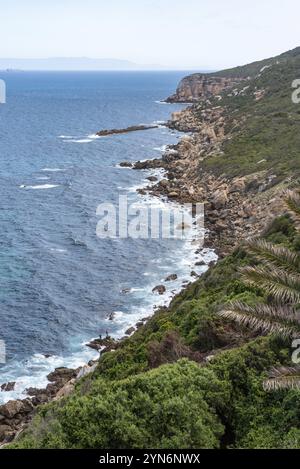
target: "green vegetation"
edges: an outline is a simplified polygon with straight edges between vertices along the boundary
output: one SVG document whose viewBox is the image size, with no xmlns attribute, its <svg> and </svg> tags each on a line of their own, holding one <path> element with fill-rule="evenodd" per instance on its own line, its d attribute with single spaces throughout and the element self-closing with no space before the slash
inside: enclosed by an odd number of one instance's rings
<svg viewBox="0 0 300 469">
<path fill-rule="evenodd" d="M 235 87 L 235 92 L 229 91 L 222 92 L 222 100 L 215 99 L 213 105 L 225 107 L 226 129 L 228 139 L 224 142 L 221 154 L 216 154 L 206 159 L 202 166 L 203 170 L 210 170 L 217 174 L 238 175 L 248 174 L 260 171 L 267 170 L 277 177 L 277 181 L 291 175 L 296 178 L 300 176 L 300 156 L 299 152 L 300 144 L 300 105 L 292 102 L 292 82 L 300 77 L 300 47 L 294 50 L 275 58 L 226 71 L 218 72 L 223 76 L 251 77 Z M 195 112 L 199 114 L 206 104 L 202 103 L 195 106 Z"/>
</svg>

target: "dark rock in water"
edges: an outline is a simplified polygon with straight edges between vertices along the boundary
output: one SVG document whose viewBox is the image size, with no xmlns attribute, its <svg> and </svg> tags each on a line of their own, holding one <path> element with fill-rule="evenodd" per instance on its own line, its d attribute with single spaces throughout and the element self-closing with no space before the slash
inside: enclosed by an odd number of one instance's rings
<svg viewBox="0 0 300 469">
<path fill-rule="evenodd" d="M 164 294 L 166 291 L 166 287 L 163 285 L 159 285 L 155 287 L 152 290 L 153 293 L 158 293 L 160 295 Z"/>
<path fill-rule="evenodd" d="M 88 343 L 87 346 L 95 350 L 100 351 L 104 346 L 106 349 L 106 351 L 108 351 L 116 347 L 117 343 L 115 340 L 108 336 L 109 337 L 95 339 Z"/>
<path fill-rule="evenodd" d="M 159 179 L 155 176 L 150 176 L 146 178 L 148 179 L 146 180 L 149 180 L 151 182 L 155 182 Z"/>
<path fill-rule="evenodd" d="M 12 391 L 13 391 L 16 383 L 14 382 L 7 382 L 9 383 L 5 383 L 1 385 L 1 391 L 7 392 Z"/>
<path fill-rule="evenodd" d="M 193 277 L 198 277 L 198 274 L 194 271 L 192 271 L 190 275 Z"/>
<path fill-rule="evenodd" d="M 108 315 L 107 319 L 111 321 L 113 321 L 115 319 L 116 313 L 114 312 L 112 312 Z"/>
<path fill-rule="evenodd" d="M 44 355 L 45 358 L 49 358 L 53 355 L 49 354 L 44 354 Z"/>
<path fill-rule="evenodd" d="M 153 169 L 160 168 L 164 166 L 164 164 L 161 159 L 151 159 L 153 160 L 139 161 L 135 162 L 133 166 L 133 169 L 139 170 L 148 169 Z"/>
<path fill-rule="evenodd" d="M 178 278 L 177 274 L 172 274 L 168 276 L 165 280 L 166 282 L 171 281 L 173 281 L 177 279 Z"/>
<path fill-rule="evenodd" d="M 142 321 L 138 321 L 136 324 L 136 328 L 138 329 L 144 325 L 144 322 Z"/>
<path fill-rule="evenodd" d="M 36 396 L 40 394 L 45 392 L 45 390 L 32 387 L 30 387 L 25 390 L 25 392 L 26 392 L 28 396 Z"/>
<path fill-rule="evenodd" d="M 130 328 L 126 330 L 125 334 L 129 336 L 130 335 L 134 333 L 135 331 L 135 327 L 130 327 Z"/>
<path fill-rule="evenodd" d="M 131 288 L 124 288 L 121 290 L 121 294 L 122 293 L 126 294 L 131 292 Z"/>
<path fill-rule="evenodd" d="M 132 163 L 127 161 L 124 161 L 120 163 L 119 166 L 123 167 L 132 168 L 133 164 Z"/>
<path fill-rule="evenodd" d="M 120 129 L 113 129 L 103 130 L 96 133 L 97 136 L 107 136 L 117 134 L 122 134 L 131 132 L 138 131 L 153 129 L 158 128 L 158 125 L 139 125 L 135 126 L 131 126 L 126 128 Z"/>
<path fill-rule="evenodd" d="M 206 265 L 205 261 L 203 260 L 199 260 L 201 261 L 198 261 L 194 264 L 197 266 L 202 266 Z"/>
</svg>

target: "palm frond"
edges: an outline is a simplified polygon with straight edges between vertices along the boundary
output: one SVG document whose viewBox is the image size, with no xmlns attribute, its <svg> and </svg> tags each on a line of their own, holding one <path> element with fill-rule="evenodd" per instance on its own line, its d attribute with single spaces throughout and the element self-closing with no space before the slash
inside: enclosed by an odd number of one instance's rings
<svg viewBox="0 0 300 469">
<path fill-rule="evenodd" d="M 300 227 L 300 195 L 299 191 L 293 190 L 295 191 L 287 190 L 284 195 L 285 195 L 285 203 L 291 216 L 295 222 L 297 229 L 299 229 Z"/>
<path fill-rule="evenodd" d="M 264 240 L 255 240 L 247 242 L 247 246 L 249 251 L 253 253 L 257 258 L 265 263 L 270 263 L 281 269 L 284 269 L 288 271 L 299 273 L 300 269 L 300 256 L 296 253 L 286 248 L 281 246 L 277 246 Z"/>
<path fill-rule="evenodd" d="M 264 390 L 269 391 L 277 390 L 282 389 L 292 389 L 290 388 L 300 389 L 300 365 L 296 365 L 293 367 L 287 367 L 273 368 L 270 372 L 269 376 L 263 383 Z"/>
<path fill-rule="evenodd" d="M 300 333 L 300 311 L 295 308 L 295 307 L 287 305 L 269 305 L 262 303 L 255 304 L 253 307 L 245 303 L 238 301 L 233 301 L 228 303 L 227 308 L 233 310 L 249 314 L 256 315 L 260 317 L 267 316 L 272 319 L 282 321 L 289 322 L 295 326 L 299 328 Z"/>
<path fill-rule="evenodd" d="M 283 310 L 275 312 L 275 310 L 265 305 L 256 305 L 254 308 L 239 302 L 235 302 L 228 305 L 226 310 L 223 310 L 218 313 L 221 317 L 234 321 L 241 325 L 250 327 L 253 331 L 259 331 L 265 334 L 272 333 L 284 338 L 294 337 L 299 335 L 300 327 L 300 320 L 294 317 L 293 313 L 289 312 L 290 316 L 287 316 L 286 320 L 283 319 Z"/>
<path fill-rule="evenodd" d="M 257 266 L 255 267 L 245 267 L 241 270 L 244 281 L 251 285 L 257 286 L 265 290 L 270 294 L 278 301 L 284 304 L 296 304 L 300 302 L 300 275 L 291 274 L 285 271 L 276 269 L 275 267 L 269 268 L 266 266 Z"/>
</svg>

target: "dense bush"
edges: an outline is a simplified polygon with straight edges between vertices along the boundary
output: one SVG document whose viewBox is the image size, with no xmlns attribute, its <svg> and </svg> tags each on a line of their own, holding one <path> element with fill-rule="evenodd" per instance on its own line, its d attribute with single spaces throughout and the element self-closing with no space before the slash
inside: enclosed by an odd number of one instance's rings
<svg viewBox="0 0 300 469">
<path fill-rule="evenodd" d="M 219 446 L 224 429 L 215 411 L 216 407 L 222 408 L 229 395 L 227 383 L 216 378 L 212 370 L 201 368 L 196 364 L 184 359 L 173 365 L 165 365 L 150 372 L 141 374 L 124 380 L 109 383 L 99 378 L 95 381 L 89 394 L 84 396 L 76 395 L 67 401 L 64 406 L 52 406 L 43 412 L 45 428 L 43 429 L 39 420 L 35 423 L 40 427 L 37 433 L 34 428 L 23 438 L 22 446 L 30 447 L 113 448 L 210 448 Z M 51 416 L 55 407 L 55 417 Z M 56 433 L 52 434 L 55 427 Z"/>
</svg>

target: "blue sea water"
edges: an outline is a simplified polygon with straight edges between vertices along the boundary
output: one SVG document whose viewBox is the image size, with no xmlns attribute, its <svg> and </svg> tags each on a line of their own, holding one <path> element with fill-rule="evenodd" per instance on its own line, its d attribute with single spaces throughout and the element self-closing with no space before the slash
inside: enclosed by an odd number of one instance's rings
<svg viewBox="0 0 300 469">
<path fill-rule="evenodd" d="M 15 392 L 0 393 L 0 401 L 21 396 L 27 386 L 42 386 L 46 384 L 45 375 L 56 366 L 77 366 L 96 356 L 94 352 L 84 345 L 86 341 L 101 334 L 119 335 L 139 317 L 150 314 L 156 301 L 151 289 L 170 273 L 179 273 L 178 281 L 169 286 L 167 294 L 159 301 L 167 301 L 172 290 L 178 288 L 193 268 L 191 250 L 181 241 L 114 239 L 100 240 L 96 235 L 96 207 L 103 202 L 117 202 L 120 193 L 127 194 L 133 203 L 141 198 L 134 189 L 145 183 L 145 178 L 151 172 L 135 171 L 118 167 L 118 163 L 125 160 L 132 161 L 158 157 L 163 145 L 175 143 L 180 135 L 162 126 L 157 129 L 95 139 L 95 132 L 101 129 L 116 128 L 167 120 L 172 112 L 182 106 L 161 104 L 160 100 L 172 93 L 184 72 L 170 72 L 34 73 L 10 72 L 0 74 L 7 84 L 7 104 L 0 106 L 0 337 L 6 343 L 7 363 L 0 365 L 0 383 L 17 380 Z M 109 321 L 106 316 L 116 311 L 115 321 Z M 123 288 L 132 288 L 129 294 L 122 293 Z"/>
</svg>

